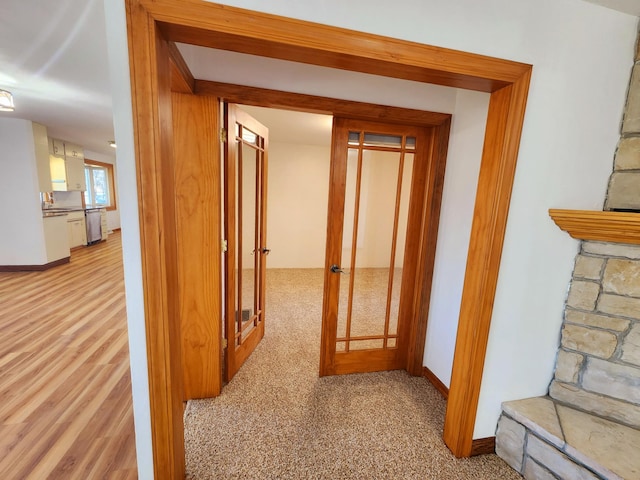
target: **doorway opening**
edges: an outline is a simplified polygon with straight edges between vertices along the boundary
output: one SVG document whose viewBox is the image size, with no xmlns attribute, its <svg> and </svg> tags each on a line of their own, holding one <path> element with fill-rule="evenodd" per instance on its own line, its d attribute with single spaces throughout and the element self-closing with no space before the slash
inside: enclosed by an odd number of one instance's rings
<svg viewBox="0 0 640 480">
<path fill-rule="evenodd" d="M 331 151 L 326 144 L 318 149 L 309 146 L 279 145 L 269 129 L 267 243 L 271 254 L 266 258 L 265 337 L 217 401 L 191 401 L 185 417 L 188 473 L 196 477 L 203 471 L 233 474 L 239 470 L 259 478 L 256 465 L 265 467 L 273 474 L 286 476 L 313 468 L 343 476 L 362 475 L 368 452 L 377 451 L 376 462 L 392 469 L 403 450 L 425 451 L 420 431 L 429 430 L 429 438 L 444 450 L 439 434 L 444 417 L 444 403 L 424 381 L 417 381 L 403 372 L 385 372 L 358 376 L 318 378 L 319 351 L 324 275 L 348 279 L 340 290 L 356 292 L 337 309 L 341 313 L 352 310 L 353 335 L 336 339 L 336 343 L 367 342 L 366 348 L 350 348 L 359 355 L 376 350 L 370 342 L 386 341 L 390 350 L 399 350 L 399 300 L 405 245 L 419 246 L 420 227 L 412 240 L 397 233 L 408 231 L 410 199 L 414 198 L 413 218 L 424 216 L 423 197 L 411 189 L 412 184 L 428 185 L 426 169 L 413 168 L 419 147 L 428 150 L 425 138 L 413 127 L 340 120 L 348 136 L 333 143 L 346 145 L 341 165 L 329 167 Z M 340 222 L 344 240 L 336 242 L 345 271 L 343 275 L 326 268 L 335 258 L 325 255 L 324 240 L 336 208 L 329 192 L 341 170 L 347 180 L 344 192 L 332 192 L 343 204 Z M 318 202 L 322 204 L 315 231 L 322 239 L 312 250 L 305 241 L 313 230 L 305 218 Z M 382 329 L 384 338 L 361 338 L 378 336 L 357 309 L 363 305 L 370 315 L 383 319 L 373 327 Z M 360 439 L 357 445 L 346 449 L 343 422 L 350 422 L 348 438 Z M 274 223 L 283 222 L 286 229 L 281 239 L 274 239 Z M 269 128 L 270 122 L 260 115 L 261 110 L 248 108 L 252 116 Z M 406 355 L 394 366 L 386 363 L 383 367 L 405 369 Z M 310 198 L 312 185 L 317 184 L 322 195 Z M 252 234 L 246 243 L 256 249 Z M 408 263 L 417 265 L 415 251 Z M 416 434 L 405 431 L 409 423 Z M 242 436 L 229 435 L 242 430 Z M 351 135 L 360 128 L 358 138 Z M 216 451 L 215 456 L 201 453 Z M 406 473 L 406 465 L 397 470 Z M 314 160 L 317 168 L 309 167 Z M 263 448 L 253 448 L 259 442 Z M 199 437 L 198 432 L 210 433 Z"/>
<path fill-rule="evenodd" d="M 482 161 L 479 177 L 465 280 L 444 436 L 446 442 L 456 456 L 469 456 L 472 452 L 473 434 L 499 266 L 532 66 L 516 62 L 331 27 L 203 2 L 190 3 L 188 9 L 177 9 L 171 4 L 145 3 L 127 1 L 130 64 L 139 206 L 142 222 L 140 240 L 150 399 L 151 431 L 155 469 L 177 478 L 183 477 L 184 465 L 181 434 L 183 428 L 181 396 L 179 390 L 181 373 L 178 325 L 173 320 L 180 304 L 176 273 L 178 268 L 175 199 L 176 182 L 173 174 L 170 93 L 171 53 L 168 41 L 186 42 L 297 61 L 314 62 L 321 65 L 491 93 Z M 193 78 L 184 77 L 183 86 L 192 90 L 197 86 Z"/>
<path fill-rule="evenodd" d="M 230 380 L 264 336 L 265 292 L 268 288 L 267 269 L 323 269 L 324 280 L 320 374 L 325 375 L 404 369 L 415 375 L 422 373 L 422 357 L 439 215 L 446 149 L 438 141 L 433 128 L 334 118 L 332 134 L 328 134 L 329 116 L 289 113 L 299 121 L 324 126 L 325 132 L 316 137 L 301 133 L 317 145 L 302 147 L 297 137 L 292 138 L 283 111 L 238 106 L 224 103 L 228 134 L 225 146 L 225 242 L 228 246 L 225 274 L 226 359 L 225 380 Z M 271 158 L 268 129 L 244 110 L 249 110 L 276 127 L 277 143 Z M 264 149 L 255 148 L 249 137 L 264 143 Z M 269 266 L 266 255 L 274 251 L 278 252 Z M 277 238 L 276 244 L 267 238 L 267 231 Z M 347 265 L 349 272 L 339 267 L 340 262 Z M 267 196 L 275 198 L 273 206 L 267 200 Z M 326 255 L 321 254 L 326 237 Z M 331 137 L 332 145 L 329 150 L 326 143 Z M 274 206 L 284 208 L 274 213 Z"/>
</svg>

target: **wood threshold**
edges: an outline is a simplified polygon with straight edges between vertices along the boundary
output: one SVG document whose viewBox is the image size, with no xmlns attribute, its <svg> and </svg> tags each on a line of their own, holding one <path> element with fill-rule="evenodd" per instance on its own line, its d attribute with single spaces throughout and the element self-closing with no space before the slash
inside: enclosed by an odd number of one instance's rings
<svg viewBox="0 0 640 480">
<path fill-rule="evenodd" d="M 495 454 L 495 436 L 479 439 L 473 440 L 472 445 L 470 456 L 473 456 L 489 454 Z"/>
<path fill-rule="evenodd" d="M 640 244 L 640 213 L 624 212 L 557 209 L 550 209 L 549 214 L 559 228 L 567 232 L 571 237 L 582 240 L 635 244 Z"/>
<path fill-rule="evenodd" d="M 343 29 L 196 0 L 126 0 L 140 228 L 152 433 L 155 472 L 168 478 L 184 478 L 184 460 L 179 333 L 176 329 L 178 304 L 176 277 L 177 265 L 171 125 L 170 90 L 171 67 L 168 40 L 275 58 L 491 93 L 461 305 L 452 376 L 444 428 L 444 441 L 456 456 L 463 457 L 472 454 L 474 428 L 494 299 L 532 67 L 526 64 Z"/>
<path fill-rule="evenodd" d="M 44 271 L 59 265 L 62 265 L 70 262 L 70 257 L 65 257 L 60 259 L 46 264 L 38 265 L 0 265 L 0 272 L 6 272 L 29 271 Z"/>
<path fill-rule="evenodd" d="M 444 398 L 446 400 L 449 395 L 449 389 L 428 367 L 424 366 L 422 370 L 422 376 L 428 380 Z"/>
</svg>

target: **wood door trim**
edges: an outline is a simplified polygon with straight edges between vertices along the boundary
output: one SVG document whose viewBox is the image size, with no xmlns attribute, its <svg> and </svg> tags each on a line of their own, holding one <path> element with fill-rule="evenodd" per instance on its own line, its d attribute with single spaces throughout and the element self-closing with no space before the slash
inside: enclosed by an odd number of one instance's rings
<svg viewBox="0 0 640 480">
<path fill-rule="evenodd" d="M 496 440 L 496 436 L 473 440 L 472 445 L 470 456 L 474 456 L 481 455 L 491 454 L 495 453 Z"/>
<path fill-rule="evenodd" d="M 529 72 L 512 85 L 493 93 L 490 98 L 483 153 L 481 162 L 460 311 L 449 396 L 445 418 L 444 441 L 456 456 L 471 456 L 474 429 L 495 295 L 512 188 L 531 72 Z"/>
<path fill-rule="evenodd" d="M 167 108 L 170 76 L 169 51 L 156 29 L 161 28 L 167 40 L 180 41 L 259 55 L 461 88 L 491 92 L 491 97 L 465 277 L 449 400 L 444 430 L 445 443 L 459 457 L 470 455 L 485 354 L 513 180 L 531 74 L 531 65 L 399 40 L 195 0 L 126 0 L 136 157 L 144 297 L 154 462 L 155 471 L 169 478 L 184 478 L 184 457 L 180 369 L 175 360 L 180 358 L 179 347 L 171 337 L 177 306 L 175 283 L 175 225 L 171 218 L 173 185 L 161 171 L 166 165 L 171 170 L 170 112 Z"/>
<path fill-rule="evenodd" d="M 451 119 L 451 114 L 441 113 L 396 107 L 296 93 L 225 83 L 201 80 L 195 80 L 195 93 L 199 95 L 211 95 L 219 97 L 228 102 L 271 108 L 275 108 L 331 115 L 345 118 L 422 126 L 437 126 Z"/>
<path fill-rule="evenodd" d="M 426 378 L 443 397 L 446 400 L 449 394 L 449 389 L 428 367 L 424 366 L 422 369 L 422 377 Z"/>
<path fill-rule="evenodd" d="M 522 63 L 438 47 L 336 27 L 195 0 L 140 0 L 150 14 L 159 22 L 166 37 L 174 41 L 273 58 L 436 84 L 487 92 L 496 91 L 516 81 L 530 66 Z M 491 75 L 486 75 L 486 70 L 491 70 Z"/>
<path fill-rule="evenodd" d="M 224 200 L 223 207 L 225 211 L 224 218 L 224 234 L 227 241 L 227 247 L 224 276 L 226 285 L 233 285 L 233 288 L 225 288 L 225 312 L 224 325 L 227 342 L 224 366 L 224 381 L 228 382 L 236 372 L 235 357 L 235 325 L 231 325 L 237 307 L 235 294 L 237 289 L 235 264 L 237 255 L 236 251 L 237 247 L 234 240 L 236 233 L 236 180 L 230 182 L 231 178 L 236 179 L 236 163 L 230 159 L 236 157 L 237 141 L 229 142 L 230 138 L 233 134 L 229 132 L 229 125 L 235 125 L 235 110 L 229 109 L 229 105 L 224 103 L 224 124 L 227 131 L 227 137 L 224 148 Z M 228 259 L 234 259 L 234 266 L 230 268 Z"/>
<path fill-rule="evenodd" d="M 187 64 L 175 43 L 176 42 L 168 42 L 169 51 L 171 63 L 171 88 L 172 92 L 178 93 L 193 94 L 195 90 L 195 80 Z"/>
<path fill-rule="evenodd" d="M 450 131 L 451 121 L 448 119 L 432 130 L 432 137 L 428 159 L 429 169 L 422 218 L 422 232 L 418 260 L 420 276 L 416 284 L 421 286 L 415 294 L 415 314 L 409 330 L 409 345 L 406 368 L 409 373 L 417 376 L 421 374 L 424 358 L 424 353 L 435 258 L 446 163 Z"/>
<path fill-rule="evenodd" d="M 154 471 L 156 475 L 176 479 L 184 477 L 185 466 L 180 339 L 178 320 L 179 305 L 177 265 L 177 235 L 175 222 L 174 171 L 173 165 L 169 50 L 166 42 L 161 36 L 156 23 L 143 6 L 135 0 L 128 0 L 126 6 L 134 131 L 139 218 L 140 224 L 140 244 L 148 369 L 149 394 Z"/>
</svg>

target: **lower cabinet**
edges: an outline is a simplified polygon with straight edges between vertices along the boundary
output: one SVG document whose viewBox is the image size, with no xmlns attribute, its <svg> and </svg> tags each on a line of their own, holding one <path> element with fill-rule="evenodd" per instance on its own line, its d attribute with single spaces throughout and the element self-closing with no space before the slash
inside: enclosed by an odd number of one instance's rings
<svg viewBox="0 0 640 480">
<path fill-rule="evenodd" d="M 83 210 L 80 212 L 72 212 L 67 215 L 67 224 L 69 240 L 69 247 L 72 248 L 79 246 L 86 245 L 87 243 L 85 218 Z"/>
<path fill-rule="evenodd" d="M 101 240 L 107 240 L 108 234 L 107 213 L 106 209 L 101 209 Z"/>
</svg>

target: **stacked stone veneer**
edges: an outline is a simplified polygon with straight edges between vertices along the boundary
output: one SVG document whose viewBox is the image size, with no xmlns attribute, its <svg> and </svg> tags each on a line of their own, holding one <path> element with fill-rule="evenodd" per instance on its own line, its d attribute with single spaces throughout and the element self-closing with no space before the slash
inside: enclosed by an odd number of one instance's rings
<svg viewBox="0 0 640 480">
<path fill-rule="evenodd" d="M 549 392 L 550 397 L 596 414 L 640 429 L 640 246 L 588 242 L 584 242 L 580 253 L 576 259 L 573 277 L 568 295 L 555 373 Z"/>
<path fill-rule="evenodd" d="M 636 50 L 635 62 L 632 73 L 627 98 L 627 103 L 621 129 L 621 136 L 616 153 L 614 163 L 614 169 L 609 181 L 608 193 L 604 209 L 631 209 L 636 210 L 640 209 L 640 40 Z"/>
<path fill-rule="evenodd" d="M 640 246 L 584 241 L 576 258 L 573 276 L 567 298 L 555 371 L 548 396 L 505 403 L 496 434 L 496 453 L 527 479 L 580 479 L 585 480 L 608 479 L 640 479 Z"/>
</svg>

